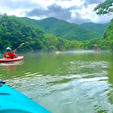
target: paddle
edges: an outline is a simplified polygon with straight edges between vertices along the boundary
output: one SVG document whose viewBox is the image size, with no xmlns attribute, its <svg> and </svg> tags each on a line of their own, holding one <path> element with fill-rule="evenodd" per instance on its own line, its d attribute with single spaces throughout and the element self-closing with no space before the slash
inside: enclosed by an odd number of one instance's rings
<svg viewBox="0 0 113 113">
<path fill-rule="evenodd" d="M 15 52 L 16 50 L 24 45 L 24 43 L 22 43 L 14 50 L 12 51 Z"/>
</svg>

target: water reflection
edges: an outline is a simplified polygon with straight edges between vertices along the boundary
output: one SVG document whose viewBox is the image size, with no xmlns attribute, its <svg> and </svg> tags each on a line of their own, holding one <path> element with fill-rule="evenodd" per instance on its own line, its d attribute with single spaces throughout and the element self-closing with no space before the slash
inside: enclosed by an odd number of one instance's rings
<svg viewBox="0 0 113 113">
<path fill-rule="evenodd" d="M 7 72 L 12 71 L 14 71 L 15 73 L 16 69 L 17 64 L 18 65 L 22 65 L 24 61 L 22 60 L 13 62 L 0 63 L 0 66 L 3 66 L 4 68 Z"/>
<path fill-rule="evenodd" d="M 109 65 L 109 68 L 107 70 L 108 72 L 108 76 L 109 78 L 108 81 L 110 85 L 111 83 L 110 88 L 111 89 L 113 89 L 113 53 L 110 60 L 109 58 L 110 67 Z M 109 101 L 112 105 L 113 103 L 113 90 L 112 90 L 108 93 Z M 112 107 L 112 109 L 113 109 L 113 108 Z"/>
<path fill-rule="evenodd" d="M 6 78 L 10 78 L 14 77 L 17 72 L 17 71 L 16 67 L 23 64 L 24 62 L 24 60 L 19 60 L 21 61 L 10 62 L 0 63 L 0 70 L 1 70 L 0 74 L 0 78 L 1 80 L 5 80 Z M 17 75 L 16 74 L 16 76 L 17 76 Z"/>
<path fill-rule="evenodd" d="M 61 52 L 57 55 L 53 53 L 45 54 L 38 54 L 30 55 L 25 57 L 25 62 L 23 65 L 19 66 L 16 67 L 16 73 L 12 73 L 9 75 L 14 76 L 10 79 L 11 78 L 7 75 L 8 84 L 20 91 L 34 100 L 49 110 L 53 113 L 112 113 L 113 111 L 113 92 L 112 94 L 113 90 L 112 76 L 113 72 L 112 67 L 113 69 L 113 65 L 111 62 L 112 54 L 103 52 L 97 53 L 95 55 L 94 51 L 78 51 L 80 52 L 74 51 L 66 52 Z M 12 75 L 16 74 L 16 76 Z M 3 71 L 2 74 L 4 74 Z"/>
</svg>

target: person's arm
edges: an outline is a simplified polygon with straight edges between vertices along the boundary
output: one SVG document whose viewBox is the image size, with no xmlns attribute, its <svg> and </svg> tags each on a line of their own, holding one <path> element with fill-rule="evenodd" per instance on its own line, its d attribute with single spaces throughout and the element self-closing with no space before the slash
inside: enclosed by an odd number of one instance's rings
<svg viewBox="0 0 113 113">
<path fill-rule="evenodd" d="M 15 53 L 11 52 L 13 53 L 10 53 L 10 57 L 15 57 Z"/>
</svg>

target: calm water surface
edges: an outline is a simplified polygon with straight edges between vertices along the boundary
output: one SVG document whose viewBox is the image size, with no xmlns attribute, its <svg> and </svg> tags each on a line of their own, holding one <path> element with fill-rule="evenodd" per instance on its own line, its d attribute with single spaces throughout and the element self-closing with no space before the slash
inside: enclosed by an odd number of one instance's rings
<svg viewBox="0 0 113 113">
<path fill-rule="evenodd" d="M 51 53 L 46 53 L 28 54 L 24 54 L 25 58 L 23 62 L 18 62 L 7 64 L 0 64 L 0 79 L 7 81 L 7 84 L 18 90 L 34 100 L 49 110 L 53 113 L 113 113 L 113 57 L 112 53 L 108 52 L 100 52 L 96 53 L 92 51 L 67 51 L 69 52 Z"/>
</svg>

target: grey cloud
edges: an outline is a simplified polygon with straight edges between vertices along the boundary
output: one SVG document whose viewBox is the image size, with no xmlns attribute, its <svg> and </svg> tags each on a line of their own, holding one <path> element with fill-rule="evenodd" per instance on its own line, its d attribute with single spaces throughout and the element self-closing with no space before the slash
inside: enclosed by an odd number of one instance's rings
<svg viewBox="0 0 113 113">
<path fill-rule="evenodd" d="M 88 19 L 83 19 L 79 13 L 76 13 L 76 17 L 73 18 L 71 15 L 71 13 L 72 15 L 71 10 L 75 9 L 73 10 L 81 8 L 79 7 L 72 7 L 65 9 L 60 6 L 54 4 L 50 6 L 49 6 L 47 10 L 38 8 L 34 9 L 29 12 L 26 12 L 26 16 L 35 17 L 33 16 L 42 17 L 53 17 L 67 21 L 74 23 L 80 24 L 86 22 L 90 22 L 90 20 Z"/>
<path fill-rule="evenodd" d="M 69 10 L 74 10 L 81 9 L 81 6 L 72 6 L 67 9 Z"/>
<path fill-rule="evenodd" d="M 31 17 L 35 16 L 44 17 L 44 16 L 49 17 L 55 17 L 60 19 L 67 20 L 71 18 L 71 13 L 69 9 L 65 9 L 60 6 L 54 4 L 50 6 L 49 6 L 47 10 L 38 8 L 34 9 L 29 12 L 26 12 L 26 16 L 33 16 Z"/>
</svg>

